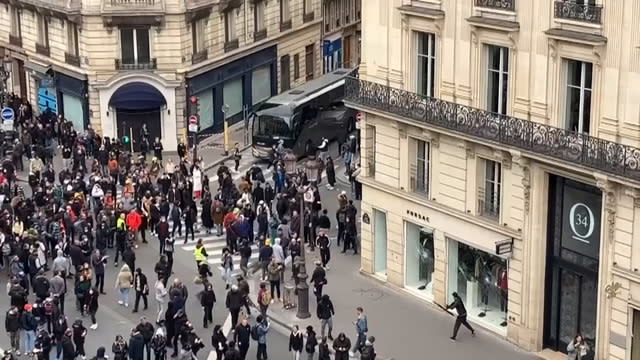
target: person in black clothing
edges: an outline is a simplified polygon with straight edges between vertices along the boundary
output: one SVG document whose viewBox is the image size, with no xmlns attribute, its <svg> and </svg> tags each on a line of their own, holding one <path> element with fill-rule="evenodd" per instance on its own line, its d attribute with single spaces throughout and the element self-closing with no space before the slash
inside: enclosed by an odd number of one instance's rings
<svg viewBox="0 0 640 360">
<path fill-rule="evenodd" d="M 224 355 L 224 359 L 229 360 L 241 360 L 243 359 L 238 351 L 235 347 L 235 342 L 233 341 L 229 341 L 228 346 L 228 348 Z"/>
<path fill-rule="evenodd" d="M 76 351 L 72 340 L 73 330 L 67 329 L 64 334 L 62 338 L 62 360 L 74 360 L 76 357 Z"/>
<path fill-rule="evenodd" d="M 318 303 L 322 297 L 323 286 L 327 284 L 326 273 L 320 261 L 315 262 L 316 267 L 312 274 L 311 281 L 314 287 L 313 291 L 316 296 Z"/>
<path fill-rule="evenodd" d="M 185 230 L 185 237 L 184 244 L 187 244 L 189 232 L 192 236 L 192 241 L 195 241 L 194 225 L 197 221 L 197 210 L 195 202 L 191 201 L 188 207 L 184 210 Z"/>
<path fill-rule="evenodd" d="M 317 240 L 317 244 L 320 251 L 320 255 L 322 266 L 327 270 L 329 269 L 328 264 L 331 258 L 330 247 L 330 241 L 326 233 L 320 233 Z"/>
<path fill-rule="evenodd" d="M 134 307 L 133 312 L 134 313 L 138 312 L 139 302 L 142 297 L 144 304 L 144 309 L 142 310 L 147 310 L 148 306 L 148 301 L 147 296 L 149 292 L 148 280 L 145 274 L 143 273 L 141 268 L 137 268 L 134 277 L 134 289 L 136 294 Z"/>
<path fill-rule="evenodd" d="M 50 360 L 50 354 L 52 347 L 52 340 L 49 334 L 45 329 L 41 329 L 38 334 L 35 341 L 35 346 L 34 353 L 38 350 L 42 353 L 42 360 Z"/>
<path fill-rule="evenodd" d="M 213 334 L 211 339 L 211 343 L 216 353 L 218 359 L 223 359 L 224 354 L 228 350 L 226 337 L 222 331 L 222 328 L 219 324 L 214 326 Z"/>
<path fill-rule="evenodd" d="M 147 355 L 147 360 L 150 360 L 151 356 L 151 340 L 154 335 L 154 328 L 152 324 L 148 322 L 145 316 L 141 316 L 140 323 L 136 326 L 135 331 L 139 332 L 142 336 Z"/>
<path fill-rule="evenodd" d="M 85 339 L 88 330 L 84 327 L 81 319 L 77 319 L 73 325 L 73 341 L 75 345 L 75 352 L 74 357 L 77 357 L 79 355 L 86 356 L 84 347 Z M 63 346 L 63 352 L 64 350 L 64 344 Z"/>
<path fill-rule="evenodd" d="M 467 321 L 467 312 L 462 300 L 456 292 L 453 292 L 452 295 L 454 300 L 451 304 L 447 306 L 447 310 L 456 308 L 457 315 L 456 320 L 454 325 L 453 334 L 450 338 L 454 342 L 461 324 L 471 331 L 473 337 L 475 334 L 474 330 Z"/>
<path fill-rule="evenodd" d="M 235 328 L 234 337 L 234 341 L 237 343 L 240 354 L 240 359 L 245 360 L 248 351 L 250 346 L 251 336 L 251 327 L 248 323 L 247 317 L 243 317 L 240 324 Z"/>
<path fill-rule="evenodd" d="M 138 329 L 133 329 L 131 335 L 128 346 L 129 358 L 131 360 L 144 360 L 144 350 L 145 344 L 143 336 Z"/>
<path fill-rule="evenodd" d="M 161 163 L 162 161 L 162 156 L 163 146 L 159 138 L 157 136 L 153 145 L 154 158 L 155 156 Z"/>
<path fill-rule="evenodd" d="M 215 293 L 211 284 L 207 284 L 205 288 L 200 294 L 200 301 L 204 311 L 203 322 L 203 327 L 207 328 L 209 323 L 213 321 L 213 309 L 216 299 Z"/>
</svg>

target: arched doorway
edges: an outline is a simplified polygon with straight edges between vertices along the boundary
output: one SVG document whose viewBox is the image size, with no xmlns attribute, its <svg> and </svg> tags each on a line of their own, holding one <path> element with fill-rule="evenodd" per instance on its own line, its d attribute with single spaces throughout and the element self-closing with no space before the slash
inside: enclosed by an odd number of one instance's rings
<svg viewBox="0 0 640 360">
<path fill-rule="evenodd" d="M 109 107 L 115 109 L 117 125 L 117 135 L 121 140 L 124 135 L 130 136 L 134 147 L 134 151 L 139 151 L 141 140 L 141 129 L 145 123 L 150 134 L 150 143 L 152 143 L 156 137 L 162 138 L 162 109 L 166 104 L 166 99 L 159 90 L 148 84 L 140 82 L 133 82 L 124 85 L 117 89 L 112 96 L 109 102 Z"/>
</svg>

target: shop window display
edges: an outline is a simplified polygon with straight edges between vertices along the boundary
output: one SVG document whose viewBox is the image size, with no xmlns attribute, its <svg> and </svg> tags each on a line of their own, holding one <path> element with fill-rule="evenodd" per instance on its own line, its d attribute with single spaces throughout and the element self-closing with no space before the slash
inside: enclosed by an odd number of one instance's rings
<svg viewBox="0 0 640 360">
<path fill-rule="evenodd" d="M 413 224 L 407 223 L 407 250 L 406 273 L 406 287 L 419 292 L 427 296 L 431 296 L 433 292 L 434 254 L 434 231 L 428 228 L 424 228 Z"/>
<path fill-rule="evenodd" d="M 456 280 L 449 285 L 455 287 L 451 292 L 456 291 L 465 302 L 470 315 L 477 317 L 495 326 L 506 327 L 507 321 L 508 285 L 507 264 L 506 260 L 458 242 L 452 241 L 449 261 L 457 265 L 454 270 L 450 266 L 450 271 L 455 271 L 455 274 L 449 274 Z"/>
</svg>

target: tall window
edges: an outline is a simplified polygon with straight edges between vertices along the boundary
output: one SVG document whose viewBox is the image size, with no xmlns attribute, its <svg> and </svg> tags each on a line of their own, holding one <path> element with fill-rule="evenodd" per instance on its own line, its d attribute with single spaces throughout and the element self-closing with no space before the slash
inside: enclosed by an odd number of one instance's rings
<svg viewBox="0 0 640 360">
<path fill-rule="evenodd" d="M 224 16 L 225 16 L 225 40 L 226 42 L 230 42 L 237 39 L 236 30 L 236 20 L 235 15 L 233 10 L 229 11 L 227 11 Z"/>
<path fill-rule="evenodd" d="M 12 7 L 11 10 L 11 35 L 15 36 L 16 37 L 21 38 L 21 18 L 19 9 L 16 7 Z"/>
<path fill-rule="evenodd" d="M 202 19 L 192 20 L 192 38 L 193 54 L 195 54 L 204 50 L 205 50 L 205 37 L 207 18 L 200 18 Z"/>
<path fill-rule="evenodd" d="M 300 76 L 300 69 L 299 58 L 299 54 L 295 54 L 293 59 L 294 63 L 294 80 L 298 80 Z"/>
<path fill-rule="evenodd" d="M 483 160 L 484 164 L 483 172 L 484 178 L 482 179 L 480 208 L 479 211 L 482 216 L 497 219 L 500 213 L 501 199 L 501 186 L 502 174 L 501 163 L 490 160 Z"/>
<path fill-rule="evenodd" d="M 430 33 L 417 32 L 417 92 L 422 95 L 430 97 L 435 97 L 435 63 L 436 65 L 435 35 Z"/>
<path fill-rule="evenodd" d="M 258 32 L 263 30 L 266 28 L 265 23 L 265 14 L 266 0 L 260 0 L 255 3 L 254 10 L 254 22 L 255 32 Z"/>
<path fill-rule="evenodd" d="M 48 28 L 48 23 L 47 18 L 39 14 L 37 14 L 37 21 L 38 39 L 38 43 L 46 47 L 49 47 Z"/>
<path fill-rule="evenodd" d="M 150 63 L 150 49 L 149 32 L 148 28 L 124 28 L 120 30 L 122 63 L 125 64 L 146 64 Z"/>
<path fill-rule="evenodd" d="M 285 55 L 280 58 L 281 77 L 281 91 L 285 91 L 290 89 L 290 60 L 289 55 Z"/>
<path fill-rule="evenodd" d="M 592 73 L 593 67 L 591 63 L 573 60 L 567 60 L 567 87 L 566 110 L 566 125 L 569 130 L 579 132 L 589 133 L 590 128 L 591 108 L 592 78 Z"/>
<path fill-rule="evenodd" d="M 302 0 L 304 1 L 303 6 L 304 4 L 304 14 L 309 14 L 313 13 L 313 4 L 312 0 Z"/>
<path fill-rule="evenodd" d="M 78 32 L 78 28 L 76 23 L 71 22 L 67 22 L 67 53 L 75 56 L 79 56 L 79 49 Z"/>
<path fill-rule="evenodd" d="M 487 107 L 489 111 L 496 113 L 503 114 L 507 114 L 509 59 L 509 50 L 504 47 L 489 45 L 488 47 L 488 75 L 487 82 L 488 86 L 487 93 Z"/>
<path fill-rule="evenodd" d="M 280 21 L 281 23 L 285 23 L 291 20 L 290 5 L 290 0 L 280 0 Z"/>
<path fill-rule="evenodd" d="M 422 140 L 415 139 L 415 146 L 416 150 L 415 159 L 415 165 L 416 169 L 414 191 L 428 195 L 430 188 L 430 144 Z"/>
<path fill-rule="evenodd" d="M 315 61 L 314 46 L 312 43 L 311 45 L 307 45 L 305 48 L 305 65 L 306 79 L 307 81 L 313 79 L 314 77 Z"/>
</svg>

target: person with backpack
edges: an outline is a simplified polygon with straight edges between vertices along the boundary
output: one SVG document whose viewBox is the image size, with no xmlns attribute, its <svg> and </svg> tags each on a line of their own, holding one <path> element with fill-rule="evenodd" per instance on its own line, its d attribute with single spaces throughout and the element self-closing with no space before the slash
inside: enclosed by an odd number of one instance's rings
<svg viewBox="0 0 640 360">
<path fill-rule="evenodd" d="M 257 324 L 252 327 L 251 334 L 252 339 L 256 340 L 258 344 L 257 349 L 257 360 L 268 360 L 267 347 L 267 335 L 270 328 L 270 322 L 265 318 L 259 315 L 256 320 Z"/>
<path fill-rule="evenodd" d="M 267 312 L 268 308 L 271 303 L 272 298 L 271 294 L 267 288 L 266 284 L 264 281 L 260 283 L 260 288 L 258 292 L 257 298 L 257 302 L 261 315 L 266 318 L 267 316 Z"/>
<path fill-rule="evenodd" d="M 114 360 L 126 360 L 128 357 L 128 346 L 126 342 L 122 336 L 120 335 L 116 335 L 114 343 L 112 345 L 112 352 L 114 356 Z"/>
<path fill-rule="evenodd" d="M 223 359 L 225 353 L 228 349 L 227 344 L 227 339 L 222 330 L 222 326 L 218 324 L 214 326 L 212 337 L 211 340 L 211 344 L 216 353 L 216 359 Z M 236 336 L 234 333 L 234 337 Z"/>
<path fill-rule="evenodd" d="M 243 317 L 240 324 L 235 328 L 234 337 L 234 341 L 237 343 L 240 354 L 240 358 L 243 360 L 245 359 L 249 349 L 252 336 L 251 334 L 252 330 L 250 324 L 249 326 L 247 317 Z"/>
<path fill-rule="evenodd" d="M 154 352 L 154 360 L 166 360 L 166 347 L 167 341 L 164 331 L 163 327 L 158 327 L 151 341 L 151 347 Z"/>
<path fill-rule="evenodd" d="M 369 336 L 362 347 L 360 351 L 361 353 L 361 360 L 375 360 L 377 354 L 376 354 L 373 343 L 375 342 L 375 337 L 371 336 Z"/>
<path fill-rule="evenodd" d="M 318 344 L 315 331 L 314 332 L 313 326 L 310 325 L 306 327 L 306 331 L 307 339 L 305 345 L 305 351 L 307 354 L 307 359 L 309 360 L 313 360 L 315 352 L 315 349 Z"/>
<path fill-rule="evenodd" d="M 5 321 L 5 331 L 9 334 L 10 342 L 10 348 L 17 356 L 21 356 L 20 349 L 20 314 L 18 308 L 15 306 L 11 306 L 9 310 L 6 312 Z"/>
</svg>

